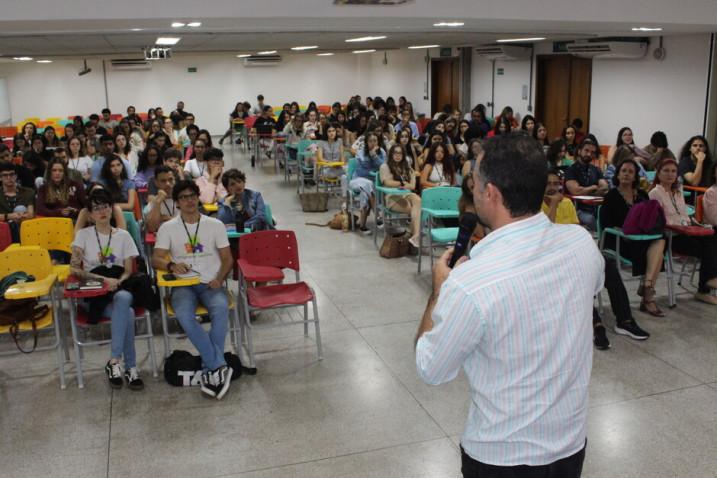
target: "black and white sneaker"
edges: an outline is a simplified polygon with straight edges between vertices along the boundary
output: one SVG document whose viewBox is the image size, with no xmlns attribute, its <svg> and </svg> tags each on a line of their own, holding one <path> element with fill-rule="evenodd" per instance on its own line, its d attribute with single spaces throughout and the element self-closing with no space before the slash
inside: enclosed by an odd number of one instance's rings
<svg viewBox="0 0 717 478">
<path fill-rule="evenodd" d="M 204 371 L 201 375 L 200 383 L 201 385 L 201 392 L 206 396 L 212 398 L 216 398 L 217 393 L 214 381 L 214 376 L 212 373 Z"/>
<path fill-rule="evenodd" d="M 133 367 L 124 372 L 124 376 L 127 383 L 129 389 L 136 391 L 144 389 L 144 383 L 139 374 L 137 367 Z"/>
<path fill-rule="evenodd" d="M 231 381 L 233 370 L 230 366 L 225 365 L 225 366 L 220 367 L 211 373 L 211 375 L 214 379 L 216 387 L 216 399 L 221 400 L 227 392 L 229 388 Z"/>
<path fill-rule="evenodd" d="M 123 385 L 122 370 L 121 366 L 119 362 L 115 363 L 108 361 L 105 367 L 105 371 L 107 375 L 110 386 L 115 389 L 121 389 Z"/>
<path fill-rule="evenodd" d="M 599 324 L 594 327 L 594 345 L 600 350 L 608 350 L 610 347 L 610 343 L 607 337 L 605 327 L 601 324 Z"/>
<path fill-rule="evenodd" d="M 628 320 L 617 324 L 614 328 L 614 330 L 617 334 L 624 335 L 636 340 L 645 340 L 650 337 L 650 334 L 644 330 L 640 328 L 634 320 Z"/>
<path fill-rule="evenodd" d="M 359 230 L 362 234 L 366 235 L 368 235 L 372 234 L 372 230 L 365 226 L 365 225 L 360 227 L 359 226 Z"/>
</svg>

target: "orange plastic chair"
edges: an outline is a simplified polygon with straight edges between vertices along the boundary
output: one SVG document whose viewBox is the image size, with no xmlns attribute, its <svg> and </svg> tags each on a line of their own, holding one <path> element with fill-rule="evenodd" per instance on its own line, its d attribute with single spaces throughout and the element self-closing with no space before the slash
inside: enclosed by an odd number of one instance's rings
<svg viewBox="0 0 717 478">
<path fill-rule="evenodd" d="M 320 105 L 316 107 L 319 113 L 327 114 L 328 115 L 331 111 L 331 106 L 329 105 Z"/>
<path fill-rule="evenodd" d="M 696 197 L 696 203 L 695 218 L 700 224 L 703 220 L 704 216 L 704 194 L 702 194 Z"/>
</svg>

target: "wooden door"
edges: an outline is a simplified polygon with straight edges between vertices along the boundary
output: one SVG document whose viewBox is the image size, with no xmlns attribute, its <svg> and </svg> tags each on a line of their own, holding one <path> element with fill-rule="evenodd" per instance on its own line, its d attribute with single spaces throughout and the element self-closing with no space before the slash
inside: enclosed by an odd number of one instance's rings
<svg viewBox="0 0 717 478">
<path fill-rule="evenodd" d="M 575 118 L 581 118 L 584 124 L 583 131 L 589 131 L 589 122 L 592 60 L 574 57 L 569 55 L 551 55 L 547 56 L 538 56 L 538 60 L 536 92 L 536 118 L 547 127 L 550 140 L 559 136 L 564 128 Z"/>
<path fill-rule="evenodd" d="M 441 111 L 445 104 L 449 104 L 454 108 L 458 108 L 459 104 L 459 63 L 458 58 L 446 58 L 442 59 L 432 59 L 431 68 L 431 104 L 432 110 L 431 115 L 435 115 L 436 112 Z"/>
</svg>

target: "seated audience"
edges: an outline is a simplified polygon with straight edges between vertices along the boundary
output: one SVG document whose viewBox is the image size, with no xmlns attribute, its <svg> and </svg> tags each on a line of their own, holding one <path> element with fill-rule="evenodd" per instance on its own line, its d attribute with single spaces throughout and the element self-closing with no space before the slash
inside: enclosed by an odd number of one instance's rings
<svg viewBox="0 0 717 478">
<path fill-rule="evenodd" d="M 50 217 L 68 217 L 75 220 L 85 203 L 84 187 L 82 183 L 71 181 L 69 177 L 67 166 L 62 160 L 53 158 L 48 165 L 43 184 L 39 189 L 36 200 L 36 213 L 41 216 Z"/>
<path fill-rule="evenodd" d="M 598 146 L 589 136 L 581 144 L 577 151 L 578 156 L 576 162 L 569 167 L 565 173 L 566 187 L 568 193 L 572 195 L 605 196 L 610 188 L 603 177 L 602 172 L 595 166 L 591 164 L 592 160 L 596 157 L 598 150 Z M 596 231 L 596 207 L 579 202 L 578 205 L 578 216 L 580 223 L 592 231 Z"/>
<path fill-rule="evenodd" d="M 16 181 L 18 185 L 26 188 L 35 189 L 35 178 L 31 171 L 21 164 L 14 164 L 13 161 L 12 153 L 7 145 L 0 143 L 0 164 L 10 164 L 13 168 L 16 174 Z"/>
<path fill-rule="evenodd" d="M 80 230 L 95 223 L 86 204 L 79 212 L 74 228 L 75 234 Z M 126 230 L 128 229 L 122 209 L 117 204 L 113 204 L 110 222 L 113 227 Z M 86 198 L 90 196 L 96 190 L 105 190 L 104 186 L 98 182 L 90 183 L 85 194 Z"/>
<path fill-rule="evenodd" d="M 114 129 L 118 127 L 118 121 L 111 118 L 111 112 L 109 108 L 105 108 L 101 110 L 102 118 L 97 121 L 97 126 L 104 128 L 108 133 L 108 134 L 112 134 Z"/>
<path fill-rule="evenodd" d="M 130 167 L 128 173 L 131 178 L 134 178 L 138 169 L 139 158 L 137 152 L 133 150 L 126 135 L 121 132 L 115 135 L 115 150 L 117 155 L 122 159 L 129 163 Z"/>
<path fill-rule="evenodd" d="M 366 227 L 366 220 L 371 209 L 375 209 L 374 180 L 372 173 L 377 174 L 380 167 L 386 160 L 386 154 L 384 150 L 379 147 L 379 138 L 375 133 L 371 132 L 366 135 L 364 148 L 359 151 L 356 157 L 357 162 L 357 166 L 350 181 L 349 186 L 352 190 L 358 191 L 360 207 L 359 230 L 365 234 L 370 234 L 371 230 Z"/>
<path fill-rule="evenodd" d="M 180 215 L 160 226 L 152 258 L 153 268 L 179 275 L 193 271 L 199 274 L 200 283 L 193 286 L 174 287 L 172 291 L 171 302 L 177 318 L 192 344 L 198 349 L 202 362 L 201 393 L 219 400 L 227 393 L 231 382 L 232 370 L 227 364 L 224 357 L 224 349 L 228 328 L 229 302 L 223 283 L 231 269 L 233 263 L 225 226 L 219 220 L 199 214 L 199 188 L 192 181 L 182 181 L 174 186 L 172 198 L 180 210 Z M 208 310 L 211 322 L 211 329 L 208 333 L 196 319 L 196 307 L 200 303 Z"/>
<path fill-rule="evenodd" d="M 338 135 L 337 130 L 337 125 L 331 124 L 325 129 L 325 139 L 318 142 L 316 153 L 316 160 L 320 162 L 344 163 L 344 148 L 342 140 Z M 337 167 L 323 168 L 318 174 L 321 176 L 331 178 L 340 178 L 344 171 L 343 166 L 335 166 Z"/>
<path fill-rule="evenodd" d="M 401 117 L 400 121 L 394 125 L 394 130 L 397 135 L 404 129 L 408 128 L 410 131 L 413 139 L 417 139 L 420 135 L 419 133 L 417 124 L 413 121 L 411 121 L 411 116 L 410 111 L 406 110 L 401 112 Z"/>
<path fill-rule="evenodd" d="M 7 162 L 0 162 L 0 179 L 2 183 L 2 193 L 0 196 L 0 221 L 9 224 L 13 242 L 19 242 L 19 231 L 22 221 L 34 218 L 34 212 L 35 193 L 33 189 L 20 186 L 17 181 L 17 175 L 14 166 Z"/>
<path fill-rule="evenodd" d="M 407 159 L 404 148 L 397 143 L 389 149 L 387 160 L 380 167 L 380 176 L 381 184 L 385 187 L 403 189 L 411 192 L 404 195 L 386 195 L 385 200 L 386 207 L 393 211 L 410 214 L 411 218 L 411 234 L 409 241 L 414 247 L 419 248 L 419 237 L 421 222 L 421 197 L 414 192 L 417 186 L 416 179 L 416 174 Z"/>
<path fill-rule="evenodd" d="M 620 164 L 627 160 L 633 160 L 638 167 L 638 180 L 646 177 L 646 172 L 640 161 L 640 158 L 633 147 L 629 145 L 623 145 L 618 147 L 613 156 L 611 161 L 607 166 L 604 173 L 604 177 L 611 189 L 618 186 L 618 180 L 612 181 L 617 174 L 617 169 Z"/>
<path fill-rule="evenodd" d="M 526 131 L 529 136 L 534 136 L 535 126 L 535 119 L 532 115 L 528 114 L 523 117 L 521 124 L 520 130 Z"/>
<path fill-rule="evenodd" d="M 224 163 L 222 150 L 215 148 L 210 148 L 205 154 L 205 159 L 207 163 L 207 167 L 203 175 L 195 180 L 200 192 L 199 193 L 200 201 L 204 204 L 215 204 L 226 196 L 227 192 L 222 183 L 221 178 L 223 171 Z"/>
<path fill-rule="evenodd" d="M 649 156 L 647 163 L 646 169 L 651 171 L 654 170 L 659 162 L 666 158 L 676 159 L 675 155 L 668 147 L 668 142 L 665 133 L 661 131 L 656 131 L 651 137 L 650 144 L 643 148 L 644 150 Z"/>
<path fill-rule="evenodd" d="M 650 154 L 636 146 L 634 142 L 633 133 L 630 127 L 623 127 L 619 130 L 616 143 L 609 148 L 606 160 L 608 164 L 618 164 L 612 161 L 617 149 L 622 146 L 626 146 L 632 149 L 636 158 L 638 159 L 638 164 L 645 166 L 649 165 Z"/>
<path fill-rule="evenodd" d="M 82 141 L 77 137 L 73 137 L 68 140 L 67 145 L 69 151 L 68 160 L 68 166 L 70 170 L 76 171 L 81 175 L 83 182 L 89 182 L 91 178 L 91 169 L 93 162 L 92 158 L 86 155 L 82 146 Z"/>
<path fill-rule="evenodd" d="M 561 134 L 561 139 L 565 142 L 566 148 L 565 159 L 571 161 L 577 161 L 576 155 L 578 154 L 579 145 L 581 144 L 576 141 L 577 129 L 572 125 L 564 128 Z"/>
<path fill-rule="evenodd" d="M 145 209 L 146 213 L 146 224 L 149 232 L 155 232 L 159 229 L 160 225 L 179 215 L 179 210 L 176 206 L 172 198 L 172 190 L 175 184 L 176 179 L 173 171 L 165 165 L 161 165 L 156 168 L 152 182 L 155 186 L 156 193 L 148 197 L 148 203 Z"/>
<path fill-rule="evenodd" d="M 519 128 L 519 124 L 518 120 L 514 117 L 514 112 L 511 106 L 507 106 L 503 108 L 500 114 L 495 120 L 496 124 L 502 122 L 500 121 L 504 119 L 508 120 L 509 128 L 508 132 Z"/>
<path fill-rule="evenodd" d="M 53 149 L 53 158 L 59 159 L 65 163 L 68 167 L 67 171 L 69 177 L 71 181 L 74 181 L 84 185 L 84 181 L 82 176 L 80 172 L 76 170 L 69 168 L 69 164 L 67 150 L 63 147 L 58 147 Z"/>
<path fill-rule="evenodd" d="M 471 175 L 475 168 L 479 158 L 483 150 L 481 140 L 477 138 L 474 138 L 469 141 L 467 151 L 467 155 L 461 171 L 461 176 L 464 178 Z"/>
<path fill-rule="evenodd" d="M 101 182 L 112 198 L 113 203 L 118 205 L 124 211 L 134 211 L 135 202 L 138 201 L 135 184 L 129 177 L 125 163 L 119 157 L 115 156 L 104 162 L 100 176 Z"/>
<path fill-rule="evenodd" d="M 709 145 L 706 139 L 703 136 L 697 135 L 690 138 L 681 149 L 678 171 L 685 185 L 702 187 L 706 187 L 710 184 L 710 179 L 707 174 L 710 169 L 712 164 Z"/>
<path fill-rule="evenodd" d="M 49 125 L 45 127 L 43 132 L 43 136 L 46 148 L 51 150 L 60 146 L 60 141 L 56 134 L 54 127 Z"/>
<path fill-rule="evenodd" d="M 101 139 L 101 150 L 99 154 L 95 159 L 92 165 L 91 172 L 91 180 L 94 182 L 100 181 L 103 167 L 108 158 L 120 158 L 114 153 L 115 148 L 114 137 L 105 134 Z M 131 170 L 131 165 L 125 160 L 121 160 L 129 178 L 129 173 Z M 87 153 L 90 154 L 91 148 L 94 146 L 87 143 Z"/>
<path fill-rule="evenodd" d="M 71 272 L 73 276 L 83 279 L 98 279 L 104 281 L 113 295 L 101 314 L 111 319 L 111 356 L 104 369 L 111 387 L 117 389 L 122 387 L 125 380 L 130 390 L 140 390 L 145 388 L 137 367 L 134 334 L 134 311 L 132 307 L 133 297 L 130 292 L 121 289 L 121 285 L 132 273 L 134 259 L 139 256 L 135 243 L 129 233 L 122 229 L 113 228 L 110 223 L 113 202 L 106 190 L 95 190 L 89 198 L 88 207 L 95 226 L 78 230 L 72 244 Z M 120 363 L 124 359 L 124 370 Z"/>
<path fill-rule="evenodd" d="M 574 164 L 573 160 L 568 158 L 567 153 L 567 145 L 564 139 L 557 139 L 550 144 L 546 152 L 546 157 L 548 168 L 557 168 L 563 170 Z"/>
<path fill-rule="evenodd" d="M 711 295 L 710 291 L 717 288 L 717 235 L 697 237 L 679 234 L 673 237 L 672 242 L 673 252 L 694 256 L 700 259 L 699 286 L 695 298 L 700 301 L 717 306 L 717 297 Z M 658 201 L 664 209 L 667 225 L 691 225 L 693 221 L 688 214 L 678 176 L 678 167 L 676 161 L 669 159 L 664 159 L 658 166 L 654 182 L 654 188 L 649 192 L 649 197 Z"/>
<path fill-rule="evenodd" d="M 136 187 L 139 188 L 147 188 L 154 176 L 156 167 L 162 164 L 162 159 L 163 155 L 159 147 L 150 144 L 141 154 L 137 167 L 137 172 L 133 179 Z"/>
<path fill-rule="evenodd" d="M 304 139 L 316 140 L 322 133 L 316 110 L 312 110 L 307 112 L 307 119 L 304 123 L 303 128 Z"/>
<path fill-rule="evenodd" d="M 492 137 L 507 134 L 511 132 L 512 126 L 510 120 L 507 118 L 496 119 L 495 125 L 493 129 L 488 133 L 487 137 Z"/>
<path fill-rule="evenodd" d="M 266 213 L 264 200 L 260 192 L 252 190 L 246 188 L 246 174 L 234 168 L 225 172 L 222 176 L 222 183 L 228 194 L 221 200 L 217 218 L 226 224 L 239 224 L 238 233 L 247 228 L 255 231 L 273 228 L 273 224 L 268 224 L 266 220 Z"/>
<path fill-rule="evenodd" d="M 193 180 L 203 175 L 207 166 L 204 156 L 207 149 L 207 144 L 202 138 L 197 137 L 193 144 L 193 151 L 194 157 L 185 162 L 184 171 L 189 174 Z"/>
<path fill-rule="evenodd" d="M 657 317 L 664 317 L 664 312 L 655 304 L 655 286 L 659 273 L 662 268 L 665 245 L 665 239 L 650 241 L 637 241 L 620 239 L 620 256 L 632 261 L 632 276 L 642 276 L 638 293 L 642 298 L 640 310 Z M 606 194 L 605 199 L 600 211 L 601 228 L 615 227 L 622 228 L 630 209 L 633 205 L 649 199 L 647 193 L 639 188 L 639 164 L 633 159 L 628 158 L 619 163 L 619 168 L 612 179 L 614 187 Z M 604 237 L 605 249 L 616 250 L 615 236 L 607 233 Z M 618 157 L 620 148 L 614 157 Z"/>
<path fill-rule="evenodd" d="M 175 183 L 177 183 L 181 180 L 188 179 L 192 179 L 190 175 L 185 172 L 181 163 L 182 157 L 181 151 L 173 148 L 169 148 L 164 152 L 163 157 L 162 165 L 167 166 L 173 173 L 175 177 Z M 153 182 L 150 182 L 149 191 L 153 195 L 156 190 Z"/>
<path fill-rule="evenodd" d="M 441 143 L 436 143 L 431 146 L 424 165 L 421 171 L 420 180 L 420 185 L 422 189 L 443 186 L 456 186 L 456 175 L 453 162 L 448 156 L 448 151 L 445 145 Z"/>
<path fill-rule="evenodd" d="M 548 171 L 546 191 L 543 202 L 541 205 L 542 212 L 547 215 L 551 222 L 562 224 L 579 224 L 577 213 L 575 207 L 570 199 L 564 197 L 561 190 L 562 184 L 559 170 L 553 168 Z"/>
</svg>

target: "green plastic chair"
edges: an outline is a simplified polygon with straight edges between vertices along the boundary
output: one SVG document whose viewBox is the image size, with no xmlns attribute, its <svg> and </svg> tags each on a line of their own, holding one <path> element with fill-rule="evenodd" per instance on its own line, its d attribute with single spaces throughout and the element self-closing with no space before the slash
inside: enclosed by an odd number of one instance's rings
<svg viewBox="0 0 717 478">
<path fill-rule="evenodd" d="M 376 174 L 375 179 L 376 214 L 377 218 L 380 214 L 383 220 L 385 234 L 390 224 L 395 223 L 401 224 L 411 220 L 410 214 L 397 212 L 390 209 L 386 206 L 385 199 L 385 195 L 407 195 L 413 191 L 402 189 L 385 187 L 381 185 L 380 174 Z M 374 245 L 377 247 L 378 227 L 378 221 L 374 221 L 373 234 Z"/>
<path fill-rule="evenodd" d="M 447 219 L 459 217 L 458 202 L 462 193 L 461 188 L 448 186 L 424 189 L 422 193 L 421 225 L 419 239 L 418 273 L 420 274 L 421 270 L 424 233 L 428 240 L 428 248 L 432 268 L 433 262 L 433 250 L 434 244 L 447 245 L 454 243 L 458 233 L 458 227 L 441 227 L 437 228 L 433 226 L 433 219 Z"/>
<path fill-rule="evenodd" d="M 272 213 L 271 205 L 265 202 L 264 204 L 265 208 L 265 221 L 268 227 L 273 228 L 275 224 L 274 219 Z"/>
<path fill-rule="evenodd" d="M 656 171 L 647 171 L 645 172 L 646 176 L 646 179 L 651 183 L 653 182 L 656 175 Z"/>
<path fill-rule="evenodd" d="M 123 213 L 127 226 L 127 230 L 130 234 L 134 240 L 139 251 L 144 251 L 143 244 L 141 239 L 140 226 L 135 217 L 133 212 L 129 211 L 124 211 Z"/>
<path fill-rule="evenodd" d="M 313 179 L 314 171 L 314 167 L 306 164 L 306 158 L 312 157 L 316 154 L 307 149 L 312 145 L 318 142 L 314 140 L 310 140 L 304 139 L 299 141 L 297 148 L 297 157 L 298 165 L 297 170 L 298 188 L 300 192 L 303 191 L 305 181 L 308 179 Z"/>
</svg>

